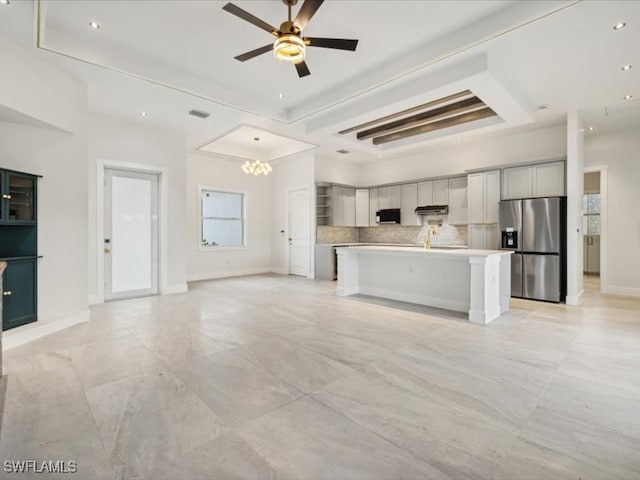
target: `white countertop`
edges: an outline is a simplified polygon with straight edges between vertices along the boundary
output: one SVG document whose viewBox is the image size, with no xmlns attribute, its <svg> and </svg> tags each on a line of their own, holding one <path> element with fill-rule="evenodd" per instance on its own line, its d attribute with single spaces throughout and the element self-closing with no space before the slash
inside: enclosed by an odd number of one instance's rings
<svg viewBox="0 0 640 480">
<path fill-rule="evenodd" d="M 329 247 L 347 247 L 370 246 L 380 246 L 403 247 L 415 247 L 422 248 L 422 243 L 416 244 L 417 243 L 407 244 L 385 243 L 363 242 L 355 242 L 353 243 L 340 243 L 320 244 L 316 244 L 316 246 Z M 432 248 L 462 249 L 466 249 L 468 247 L 465 245 L 438 245 L 432 244 Z"/>
<path fill-rule="evenodd" d="M 338 253 L 346 252 L 355 253 L 378 253 L 400 254 L 423 255 L 442 256 L 465 257 L 479 256 L 483 257 L 499 255 L 509 255 L 513 253 L 512 251 L 502 250 L 490 250 L 468 249 L 465 248 L 457 249 L 444 248 L 440 249 L 435 245 L 430 249 L 426 249 L 421 246 L 403 246 L 367 245 L 365 246 L 351 246 L 348 248 L 339 248 Z"/>
</svg>

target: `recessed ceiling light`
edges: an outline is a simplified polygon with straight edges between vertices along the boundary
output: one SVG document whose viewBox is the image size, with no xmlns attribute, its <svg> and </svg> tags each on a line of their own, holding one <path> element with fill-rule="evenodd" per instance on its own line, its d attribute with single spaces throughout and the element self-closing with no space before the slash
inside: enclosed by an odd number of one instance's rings
<svg viewBox="0 0 640 480">
<path fill-rule="evenodd" d="M 627 71 L 631 69 L 632 67 L 632 65 L 625 65 L 620 69 L 623 71 Z"/>
<path fill-rule="evenodd" d="M 378 158 L 382 159 L 383 158 L 383 154 L 381 152 L 378 156 Z"/>
<path fill-rule="evenodd" d="M 0 0 L 0 4 L 4 5 L 8 5 L 10 4 L 10 0 Z"/>
<path fill-rule="evenodd" d="M 260 137 L 254 137 L 253 140 L 256 141 L 260 141 Z"/>
<path fill-rule="evenodd" d="M 457 142 L 461 142 L 462 140 L 462 138 L 458 137 L 457 140 Z"/>
<path fill-rule="evenodd" d="M 593 126 L 589 126 L 588 129 L 588 131 L 594 131 L 595 127 Z"/>
<path fill-rule="evenodd" d="M 624 22 L 620 22 L 616 24 L 613 27 L 614 30 L 619 30 L 623 29 L 626 25 L 626 23 Z"/>
<path fill-rule="evenodd" d="M 96 30 L 100 28 L 100 25 L 95 21 L 91 21 L 90 20 L 89 25 L 91 28 Z"/>
<path fill-rule="evenodd" d="M 348 150 L 344 149 L 340 149 L 335 151 L 338 153 L 343 154 L 348 154 L 349 152 Z"/>
<path fill-rule="evenodd" d="M 628 100 L 632 98 L 632 95 L 627 95 L 623 97 L 624 100 Z"/>
<path fill-rule="evenodd" d="M 147 117 L 148 115 L 148 113 L 146 112 L 140 112 L 140 115 L 143 117 Z"/>
<path fill-rule="evenodd" d="M 278 94 L 279 98 L 279 99 L 283 99 L 284 98 L 284 94 L 285 93 L 281 92 Z"/>
<path fill-rule="evenodd" d="M 550 105 L 542 104 L 535 107 L 539 110 L 544 110 L 550 107 L 548 106 Z"/>
</svg>

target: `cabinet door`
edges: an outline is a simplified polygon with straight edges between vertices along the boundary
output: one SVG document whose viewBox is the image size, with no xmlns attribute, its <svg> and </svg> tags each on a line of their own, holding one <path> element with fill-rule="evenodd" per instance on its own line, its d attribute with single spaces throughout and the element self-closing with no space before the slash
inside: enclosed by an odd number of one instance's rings
<svg viewBox="0 0 640 480">
<path fill-rule="evenodd" d="M 378 201 L 379 205 L 379 210 L 392 208 L 391 205 L 391 187 L 383 187 L 378 189 L 379 195 Z"/>
<path fill-rule="evenodd" d="M 433 200 L 433 184 L 432 180 L 427 182 L 422 182 L 418 184 L 418 206 L 429 206 L 434 205 Z"/>
<path fill-rule="evenodd" d="M 356 223 L 356 210 L 355 189 L 351 188 L 343 188 L 343 226 L 354 227 Z"/>
<path fill-rule="evenodd" d="M 502 199 L 513 199 L 530 198 L 533 192 L 532 169 L 530 166 L 523 166 L 504 169 L 503 173 L 504 179 L 503 177 Z"/>
<path fill-rule="evenodd" d="M 536 197 L 555 196 L 565 196 L 565 166 L 564 162 L 553 162 L 553 163 L 533 165 L 533 189 L 532 196 Z"/>
<path fill-rule="evenodd" d="M 364 227 L 369 225 L 370 218 L 369 211 L 370 206 L 369 197 L 369 189 L 357 189 L 355 192 L 355 225 L 359 227 Z"/>
<path fill-rule="evenodd" d="M 468 225 L 468 245 L 470 249 L 484 249 L 484 244 L 485 238 L 483 225 Z"/>
<path fill-rule="evenodd" d="M 391 203 L 390 209 L 391 208 L 392 208 L 396 209 L 401 208 L 401 185 L 396 185 L 398 186 L 394 186 L 390 187 Z"/>
<path fill-rule="evenodd" d="M 484 244 L 483 248 L 487 250 L 499 250 L 499 231 L 497 225 L 484 225 Z"/>
<path fill-rule="evenodd" d="M 6 221 L 7 215 L 7 206 L 8 200 L 4 198 L 7 194 L 5 190 L 6 188 L 6 174 L 4 170 L 0 170 L 0 222 Z"/>
<path fill-rule="evenodd" d="M 498 213 L 500 197 L 500 172 L 499 170 L 484 172 L 485 177 L 484 194 L 484 204 L 485 208 L 484 217 L 484 222 L 489 223 L 498 223 Z"/>
<path fill-rule="evenodd" d="M 378 195 L 379 192 L 378 189 L 369 189 L 369 226 L 378 226 L 376 219 L 376 212 L 379 210 Z"/>
<path fill-rule="evenodd" d="M 37 309 L 36 298 L 36 259 L 28 259 L 8 262 L 4 275 L 3 290 L 4 290 L 2 316 L 4 330 L 35 321 Z"/>
<path fill-rule="evenodd" d="M 408 226 L 416 226 L 418 223 L 418 217 L 415 213 L 415 208 L 417 207 L 418 195 L 418 184 L 406 184 L 401 186 L 401 224 Z"/>
<path fill-rule="evenodd" d="M 467 177 L 458 177 L 449 180 L 449 212 L 448 219 L 450 224 L 467 224 L 468 219 L 467 194 Z"/>
<path fill-rule="evenodd" d="M 36 219 L 36 184 L 37 178 L 33 176 L 10 172 L 5 172 L 3 198 L 6 200 L 5 205 L 5 220 L 9 223 L 35 223 Z"/>
<path fill-rule="evenodd" d="M 332 226 L 343 226 L 343 188 L 334 186 L 332 189 L 332 194 L 331 198 L 332 202 Z"/>
<path fill-rule="evenodd" d="M 467 178 L 468 182 L 468 223 L 484 223 L 484 188 L 485 182 L 483 173 L 475 173 L 473 174 L 469 174 Z"/>
<path fill-rule="evenodd" d="M 448 179 L 433 181 L 433 205 L 448 205 L 449 199 L 449 183 Z"/>
</svg>

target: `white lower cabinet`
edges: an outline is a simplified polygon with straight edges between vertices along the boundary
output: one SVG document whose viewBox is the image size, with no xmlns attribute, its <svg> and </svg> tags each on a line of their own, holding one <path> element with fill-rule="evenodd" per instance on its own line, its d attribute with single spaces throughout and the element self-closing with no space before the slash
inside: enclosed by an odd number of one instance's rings
<svg viewBox="0 0 640 480">
<path fill-rule="evenodd" d="M 495 250 L 499 249 L 499 233 L 497 225 L 476 225 L 472 224 L 468 226 L 468 244 L 471 249 L 491 250 Z"/>
</svg>

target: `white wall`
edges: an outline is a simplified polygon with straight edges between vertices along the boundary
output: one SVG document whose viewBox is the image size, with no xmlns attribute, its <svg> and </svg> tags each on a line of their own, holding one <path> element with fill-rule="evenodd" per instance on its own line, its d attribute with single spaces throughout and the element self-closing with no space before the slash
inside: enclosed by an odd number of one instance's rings
<svg viewBox="0 0 640 480">
<path fill-rule="evenodd" d="M 310 222 L 309 236 L 310 240 L 309 263 L 310 269 L 308 277 L 313 277 L 314 267 L 315 219 L 314 155 L 307 153 L 273 163 L 272 177 L 273 181 L 272 209 L 273 213 L 271 225 L 272 259 L 273 271 L 287 274 L 286 254 L 288 245 L 286 228 L 287 222 L 287 196 L 289 190 L 299 187 L 308 187 L 310 198 L 309 218 Z"/>
<path fill-rule="evenodd" d="M 186 140 L 183 134 L 94 114 L 89 116 L 88 129 L 88 172 L 84 182 L 89 184 L 89 234 L 88 239 L 89 277 L 89 295 L 92 301 L 97 301 L 98 283 L 104 280 L 97 275 L 98 255 L 102 255 L 102 244 L 97 245 L 97 202 L 96 193 L 97 159 L 142 164 L 153 167 L 164 167 L 168 169 L 168 266 L 166 292 L 178 292 L 186 289 L 186 250 L 185 235 L 187 222 L 186 215 Z"/>
<path fill-rule="evenodd" d="M 247 175 L 240 168 L 241 163 L 220 157 L 197 154 L 190 154 L 187 159 L 187 184 L 186 188 L 187 226 L 186 242 L 187 260 L 187 277 L 189 281 L 267 272 L 271 270 L 272 190 L 272 177 Z M 246 249 L 238 250 L 200 251 L 199 222 L 199 197 L 198 190 L 200 186 L 218 188 L 246 194 Z"/>
<path fill-rule="evenodd" d="M 360 184 L 362 172 L 362 165 L 351 163 L 339 158 L 328 158 L 315 156 L 315 181 L 318 183 L 323 182 L 344 184 L 347 185 L 356 185 Z"/>
<path fill-rule="evenodd" d="M 607 284 L 605 292 L 627 295 L 640 296 L 640 207 L 640 144 L 640 126 L 622 130 L 588 135 L 585 144 L 585 167 L 591 167 L 607 165 L 608 209 L 606 213 L 608 220 L 608 236 L 606 250 L 600 254 L 607 257 Z"/>
<path fill-rule="evenodd" d="M 38 253 L 44 257 L 38 261 L 38 303 L 39 321 L 55 320 L 87 312 L 87 257 L 81 253 L 86 251 L 87 225 L 87 197 L 86 134 L 82 131 L 72 134 L 50 129 L 0 123 L 0 167 L 42 175 L 38 187 Z"/>
<path fill-rule="evenodd" d="M 567 147 L 566 126 L 561 126 L 513 134 L 506 133 L 495 137 L 465 140 L 458 144 L 437 149 L 430 149 L 419 155 L 403 158 L 384 160 L 363 165 L 359 176 L 360 180 L 356 185 L 367 186 L 463 173 L 465 170 L 519 163 L 525 163 L 540 160 L 561 158 L 565 156 Z"/>
</svg>

